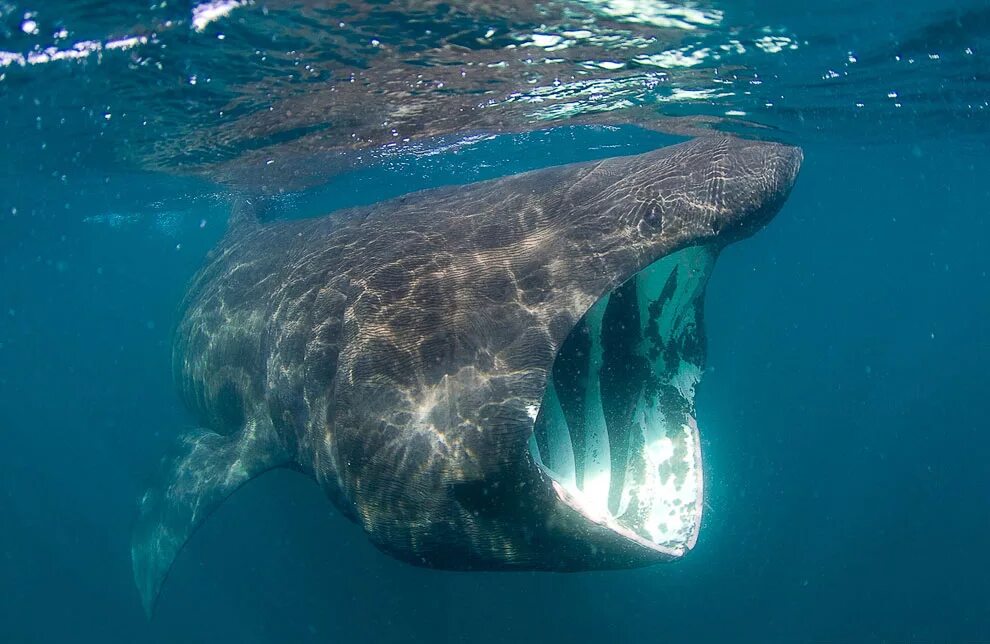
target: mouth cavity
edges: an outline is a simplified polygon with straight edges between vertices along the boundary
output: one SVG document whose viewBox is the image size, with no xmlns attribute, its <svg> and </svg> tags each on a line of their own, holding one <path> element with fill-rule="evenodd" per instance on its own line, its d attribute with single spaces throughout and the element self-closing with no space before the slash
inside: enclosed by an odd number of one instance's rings
<svg viewBox="0 0 990 644">
<path fill-rule="evenodd" d="M 700 437 L 694 414 L 694 391 L 704 367 L 705 341 L 702 306 L 705 289 L 717 252 L 706 246 L 694 246 L 668 255 L 631 277 L 588 310 L 562 344 L 555 359 L 544 397 L 538 410 L 529 446 L 531 459 L 546 472 L 559 499 L 595 523 L 608 527 L 617 535 L 666 556 L 679 557 L 692 548 L 697 540 L 704 502 Z"/>
</svg>

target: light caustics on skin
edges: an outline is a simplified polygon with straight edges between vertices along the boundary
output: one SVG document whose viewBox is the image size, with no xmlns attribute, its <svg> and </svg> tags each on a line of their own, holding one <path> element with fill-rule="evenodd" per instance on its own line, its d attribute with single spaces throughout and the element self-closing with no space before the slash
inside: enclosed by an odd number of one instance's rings
<svg viewBox="0 0 990 644">
<path fill-rule="evenodd" d="M 643 154 L 551 168 L 480 183 L 430 191 L 315 219 L 260 224 L 245 199 L 231 215 L 231 230 L 190 288 L 174 351 L 180 388 L 204 428 L 182 444 L 141 506 L 132 548 L 136 582 L 149 611 L 176 555 L 205 516 L 246 480 L 276 466 L 309 473 L 345 515 L 358 523 L 381 550 L 415 565 L 458 570 L 580 570 L 628 568 L 675 560 L 695 544 L 703 503 L 702 468 L 692 394 L 704 364 L 703 292 L 718 250 L 756 231 L 777 212 L 796 178 L 802 153 L 786 146 L 719 137 L 691 141 Z"/>
<path fill-rule="evenodd" d="M 704 344 L 701 309 L 704 290 L 716 256 L 708 247 L 691 247 L 660 260 L 593 305 L 560 349 L 530 442 L 530 456 L 551 476 L 569 504 L 586 516 L 621 533 L 644 540 L 677 556 L 691 548 L 697 539 L 703 504 L 703 482 L 699 432 L 694 417 L 694 390 L 703 370 Z"/>
</svg>

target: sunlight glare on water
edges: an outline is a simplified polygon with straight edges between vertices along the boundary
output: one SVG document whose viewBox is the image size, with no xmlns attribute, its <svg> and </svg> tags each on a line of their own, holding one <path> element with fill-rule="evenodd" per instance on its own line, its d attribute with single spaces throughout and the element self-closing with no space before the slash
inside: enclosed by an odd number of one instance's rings
<svg viewBox="0 0 990 644">
<path fill-rule="evenodd" d="M 522 131 L 564 124 L 636 125 L 664 132 L 689 135 L 715 129 L 795 141 L 810 138 L 857 142 L 883 140 L 897 130 L 868 125 L 888 119 L 933 137 L 951 131 L 984 135 L 989 129 L 985 48 L 988 11 L 978 3 L 941 10 L 926 5 L 867 15 L 845 2 L 800 9 L 787 3 L 652 2 L 632 0 L 559 0 L 542 4 L 408 1 L 385 5 L 350 3 L 332 11 L 276 1 L 214 0 L 182 9 L 166 2 L 105 13 L 98 2 L 0 6 L 5 35 L 0 42 L 0 104 L 7 128 L 36 127 L 47 102 L 58 100 L 67 114 L 57 123 L 44 123 L 47 132 L 64 132 L 42 148 L 7 139 L 8 157 L 29 158 L 53 172 L 68 148 L 88 164 L 200 175 L 235 187 L 261 184 L 263 191 L 319 184 L 337 173 L 421 149 L 470 144 L 480 135 Z M 110 147 L 113 158 L 94 158 Z"/>
</svg>

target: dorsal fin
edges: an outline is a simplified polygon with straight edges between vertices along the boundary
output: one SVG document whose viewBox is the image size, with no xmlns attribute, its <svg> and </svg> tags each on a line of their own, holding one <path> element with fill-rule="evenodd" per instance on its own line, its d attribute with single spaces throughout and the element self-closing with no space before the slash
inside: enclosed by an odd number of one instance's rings
<svg viewBox="0 0 990 644">
<path fill-rule="evenodd" d="M 239 195 L 233 199 L 231 212 L 228 221 L 228 234 L 237 234 L 244 230 L 248 230 L 256 228 L 261 225 L 261 221 L 264 210 L 264 201 L 261 197 L 255 196 L 250 197 Z"/>
</svg>

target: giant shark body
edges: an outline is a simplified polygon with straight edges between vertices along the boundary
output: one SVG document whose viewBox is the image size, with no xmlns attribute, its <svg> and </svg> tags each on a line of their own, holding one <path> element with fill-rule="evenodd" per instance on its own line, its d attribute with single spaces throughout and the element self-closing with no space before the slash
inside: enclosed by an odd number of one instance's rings
<svg viewBox="0 0 990 644">
<path fill-rule="evenodd" d="M 359 524 L 380 549 L 412 564 L 449 569 L 515 569 L 568 571 L 641 566 L 679 558 L 696 544 L 703 506 L 703 474 L 693 395 L 706 358 L 702 308 L 707 280 L 721 248 L 758 230 L 778 212 L 795 181 L 803 157 L 796 147 L 710 136 L 644 154 L 545 169 L 465 186 L 435 189 L 314 219 L 260 223 L 246 200 L 235 206 L 229 230 L 190 287 L 176 334 L 174 360 L 179 387 L 202 427 L 181 438 L 175 454 L 163 462 L 162 479 L 142 496 L 131 550 L 136 583 L 149 614 L 175 558 L 192 533 L 225 498 L 247 481 L 275 467 L 294 468 L 315 480 L 343 514 Z"/>
</svg>

